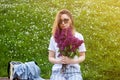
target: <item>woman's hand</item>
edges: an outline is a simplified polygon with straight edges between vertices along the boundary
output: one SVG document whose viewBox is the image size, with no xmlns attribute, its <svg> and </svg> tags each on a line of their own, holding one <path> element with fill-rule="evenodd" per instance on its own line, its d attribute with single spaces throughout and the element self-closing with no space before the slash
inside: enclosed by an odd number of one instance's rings
<svg viewBox="0 0 120 80">
<path fill-rule="evenodd" d="M 65 56 L 61 56 L 61 58 L 59 59 L 55 59 L 55 52 L 53 51 L 49 51 L 49 61 L 54 64 L 77 64 L 83 62 L 85 59 L 85 52 L 80 52 L 80 57 L 79 55 L 78 59 L 68 58 L 70 57 Z"/>
<path fill-rule="evenodd" d="M 71 64 L 73 61 L 74 60 L 66 56 L 62 56 L 61 59 L 61 63 L 64 64 Z"/>
<path fill-rule="evenodd" d="M 70 58 L 66 56 L 62 56 L 61 58 L 61 62 L 60 60 L 61 64 L 77 64 L 83 62 L 85 59 L 85 52 L 80 52 L 80 56 L 77 58 Z"/>
</svg>

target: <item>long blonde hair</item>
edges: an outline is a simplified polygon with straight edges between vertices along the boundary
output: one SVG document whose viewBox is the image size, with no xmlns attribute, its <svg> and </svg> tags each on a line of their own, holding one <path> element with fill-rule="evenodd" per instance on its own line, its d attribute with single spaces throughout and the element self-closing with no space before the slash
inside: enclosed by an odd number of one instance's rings
<svg viewBox="0 0 120 80">
<path fill-rule="evenodd" d="M 56 29 L 61 27 L 59 25 L 61 15 L 63 14 L 67 14 L 70 18 L 71 19 L 71 23 L 70 27 L 72 28 L 72 33 L 74 34 L 75 31 L 73 19 L 72 15 L 69 10 L 65 9 L 61 9 L 63 10 L 60 10 L 57 14 L 55 18 L 55 20 L 53 24 L 52 33 L 52 35 L 55 35 Z"/>
</svg>

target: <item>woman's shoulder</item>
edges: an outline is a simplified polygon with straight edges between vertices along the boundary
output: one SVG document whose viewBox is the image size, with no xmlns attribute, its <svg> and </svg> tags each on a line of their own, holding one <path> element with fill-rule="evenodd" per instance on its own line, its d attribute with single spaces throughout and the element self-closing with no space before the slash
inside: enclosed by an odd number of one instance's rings
<svg viewBox="0 0 120 80">
<path fill-rule="evenodd" d="M 55 37 L 52 35 L 51 38 L 52 39 Z"/>
<path fill-rule="evenodd" d="M 50 38 L 50 41 L 55 41 L 53 34 Z"/>
<path fill-rule="evenodd" d="M 53 34 L 50 38 L 50 40 L 54 40 L 54 37 Z"/>
<path fill-rule="evenodd" d="M 83 40 L 83 35 L 81 33 L 77 32 L 75 32 L 75 37 L 76 37 Z"/>
</svg>

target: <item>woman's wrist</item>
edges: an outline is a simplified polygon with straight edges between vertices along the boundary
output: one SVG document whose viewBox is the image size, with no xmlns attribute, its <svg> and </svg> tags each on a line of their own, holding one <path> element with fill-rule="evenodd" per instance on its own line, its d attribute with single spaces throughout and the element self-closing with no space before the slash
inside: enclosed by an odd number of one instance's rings
<svg viewBox="0 0 120 80">
<path fill-rule="evenodd" d="M 84 61 L 85 59 L 85 57 L 83 56 L 80 57 L 76 59 L 73 59 L 72 63 L 73 61 L 73 64 L 78 64 Z"/>
<path fill-rule="evenodd" d="M 79 59 L 71 59 L 71 63 L 74 64 L 80 63 L 78 61 L 78 60 Z"/>
<path fill-rule="evenodd" d="M 60 59 L 56 59 L 55 62 L 55 64 L 61 64 L 61 60 Z"/>
<path fill-rule="evenodd" d="M 80 64 L 78 63 L 82 62 L 80 58 L 76 59 L 72 59 L 72 64 Z"/>
</svg>

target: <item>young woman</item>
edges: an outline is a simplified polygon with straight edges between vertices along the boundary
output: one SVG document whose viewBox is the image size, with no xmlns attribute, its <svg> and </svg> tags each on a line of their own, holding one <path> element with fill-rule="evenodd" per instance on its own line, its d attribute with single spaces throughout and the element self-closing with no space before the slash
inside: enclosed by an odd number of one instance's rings
<svg viewBox="0 0 120 80">
<path fill-rule="evenodd" d="M 60 10 L 57 14 L 53 25 L 52 31 L 52 35 L 50 40 L 49 49 L 48 47 L 49 53 L 49 57 L 48 57 L 50 62 L 54 64 L 52 68 L 52 74 L 50 78 L 50 80 L 82 80 L 82 77 L 79 63 L 83 62 L 85 59 L 85 54 L 86 50 L 84 42 L 78 47 L 79 55 L 80 56 L 74 56 L 74 58 L 69 58 L 71 57 L 65 56 L 63 55 L 59 56 L 60 54 L 60 50 L 59 50 L 60 48 L 58 44 L 61 44 L 57 42 L 57 38 L 59 38 L 61 36 L 59 32 L 62 32 L 62 30 L 67 29 L 69 29 L 70 28 L 72 35 L 80 40 L 84 40 L 82 35 L 79 33 L 75 31 L 73 20 L 72 14 L 70 13 L 71 12 L 65 9 L 62 9 L 64 10 Z M 63 64 L 66 64 L 67 65 L 64 72 L 61 72 L 61 69 Z"/>
</svg>

